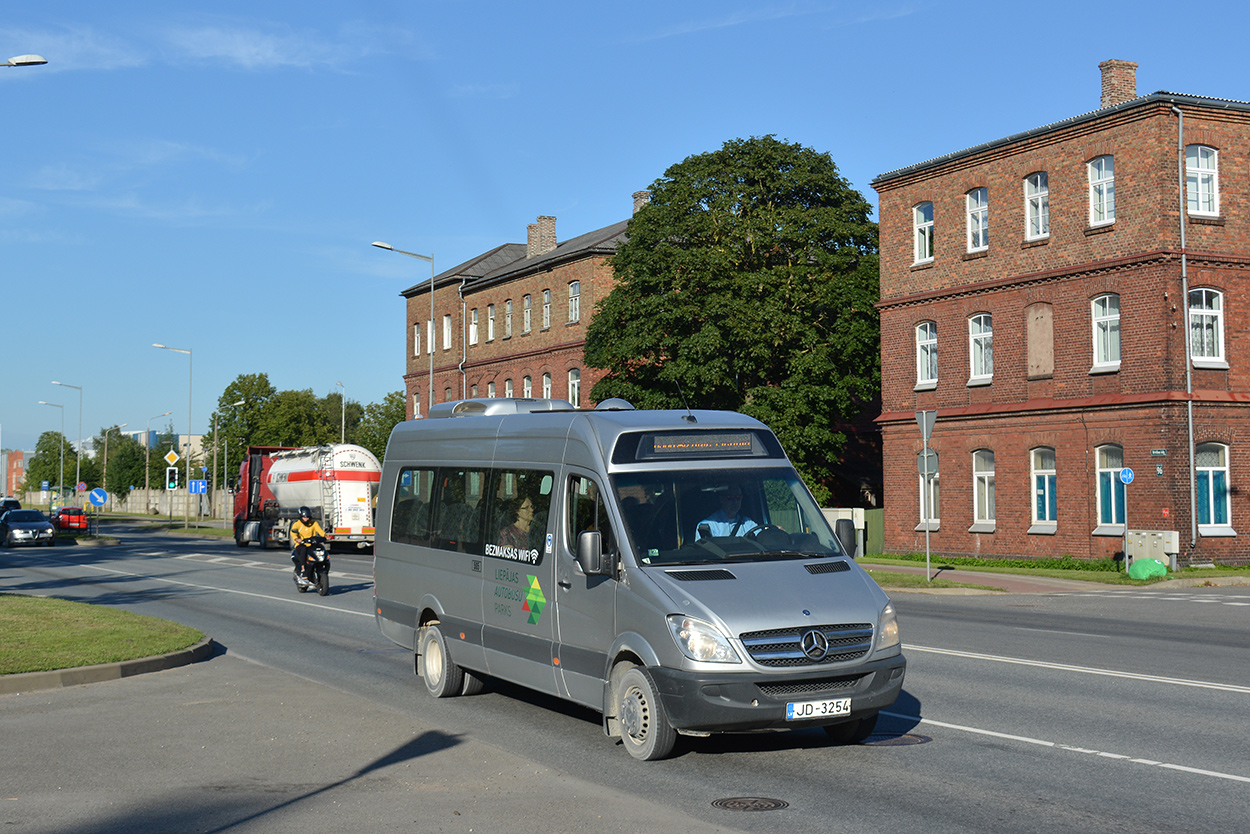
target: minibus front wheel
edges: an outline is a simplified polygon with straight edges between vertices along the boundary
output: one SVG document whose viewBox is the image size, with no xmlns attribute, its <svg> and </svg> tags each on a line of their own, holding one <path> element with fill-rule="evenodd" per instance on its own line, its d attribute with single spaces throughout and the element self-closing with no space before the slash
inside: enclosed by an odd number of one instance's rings
<svg viewBox="0 0 1250 834">
<path fill-rule="evenodd" d="M 438 699 L 461 694 L 464 682 L 462 670 L 449 655 L 445 639 L 435 621 L 422 627 L 419 644 L 421 676 L 429 693 Z"/>
<path fill-rule="evenodd" d="M 641 668 L 633 667 L 622 675 L 617 691 L 616 710 L 623 743 L 626 749 L 634 758 L 645 761 L 662 759 L 670 754 L 675 744 L 676 732 L 668 722 L 662 705 L 650 677 Z"/>
</svg>

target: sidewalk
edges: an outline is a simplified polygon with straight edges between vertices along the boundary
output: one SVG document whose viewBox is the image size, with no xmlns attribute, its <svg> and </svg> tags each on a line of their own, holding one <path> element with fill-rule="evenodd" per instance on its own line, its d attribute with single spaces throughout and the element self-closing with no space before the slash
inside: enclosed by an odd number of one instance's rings
<svg viewBox="0 0 1250 834">
<path fill-rule="evenodd" d="M 1250 585 L 1250 576 L 1235 576 L 1189 577 L 1178 579 L 1169 579 L 1147 586 L 1110 585 L 1090 579 L 1069 579 L 969 570 L 960 568 L 943 567 L 940 560 L 933 560 L 932 578 L 1002 589 L 1005 593 L 1071 593 L 1105 591 L 1112 588 L 1162 590 L 1185 588 Z M 909 588 L 893 587 L 886 589 L 887 593 L 920 593 L 958 595 L 990 594 L 999 592 L 976 589 L 952 588 Z M 865 569 L 873 571 L 892 571 L 924 576 L 927 569 L 922 565 L 862 564 Z"/>
</svg>

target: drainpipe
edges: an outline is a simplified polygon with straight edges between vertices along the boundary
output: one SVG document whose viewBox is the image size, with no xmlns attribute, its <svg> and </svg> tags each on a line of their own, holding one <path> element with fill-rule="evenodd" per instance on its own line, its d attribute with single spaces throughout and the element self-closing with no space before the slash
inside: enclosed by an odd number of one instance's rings
<svg viewBox="0 0 1250 834">
<path fill-rule="evenodd" d="M 458 291 L 462 307 L 461 315 L 462 327 L 462 350 L 461 359 L 458 366 L 461 377 L 461 399 L 467 399 L 467 376 L 465 370 L 465 366 L 467 359 L 467 330 L 469 325 L 467 319 L 467 303 L 463 293 L 466 277 L 462 275 Z"/>
<path fill-rule="evenodd" d="M 1197 539 L 1195 458 L 1191 343 L 1190 338 L 1190 322 L 1186 230 L 1185 222 L 1187 207 L 1185 191 L 1184 146 L 1184 135 L 1183 112 L 1173 104 L 1171 110 L 1178 116 L 1178 154 L 1177 159 L 1181 260 L 1181 272 L 1183 307 L 1183 339 L 1185 347 L 1185 366 L 1187 405 L 1188 460 L 1188 477 L 1190 497 L 1190 512 L 1191 528 L 1190 549 L 1195 548 Z"/>
</svg>

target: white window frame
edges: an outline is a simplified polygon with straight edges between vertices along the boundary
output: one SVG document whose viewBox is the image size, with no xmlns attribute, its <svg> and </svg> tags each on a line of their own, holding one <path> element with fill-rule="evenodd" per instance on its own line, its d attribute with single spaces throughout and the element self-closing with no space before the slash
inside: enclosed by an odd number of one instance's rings
<svg viewBox="0 0 1250 834">
<path fill-rule="evenodd" d="M 527 375 L 523 377 L 522 384 L 522 398 L 532 398 L 532 381 L 530 376 Z"/>
<path fill-rule="evenodd" d="M 970 190 L 966 195 L 966 222 L 967 252 L 973 252 L 986 251 L 989 246 L 989 215 L 988 190 L 984 186 Z"/>
<path fill-rule="evenodd" d="M 1093 343 L 1093 366 L 1090 373 L 1098 373 L 1119 371 L 1121 362 L 1121 323 L 1120 296 L 1115 293 L 1106 293 L 1091 299 L 1091 327 Z"/>
<path fill-rule="evenodd" d="M 415 392 L 412 396 L 413 411 L 414 419 L 421 418 L 420 397 L 420 392 Z"/>
<path fill-rule="evenodd" d="M 447 350 L 451 349 L 452 343 L 452 316 L 446 313 L 443 318 L 443 350 Z"/>
<path fill-rule="evenodd" d="M 1224 344 L 1224 293 L 1211 288 L 1199 287 L 1190 290 L 1188 299 L 1190 352 L 1193 365 L 1197 367 L 1224 369 L 1228 367 L 1225 357 Z"/>
<path fill-rule="evenodd" d="M 1110 155 L 1103 155 L 1090 160 L 1087 165 L 1089 186 L 1089 220 L 1091 228 L 1115 223 L 1114 157 Z"/>
<path fill-rule="evenodd" d="M 978 313 L 968 319 L 970 373 L 968 385 L 983 385 L 992 383 L 993 371 L 993 330 L 992 313 Z"/>
<path fill-rule="evenodd" d="M 1051 447 L 1036 447 L 1030 451 L 1031 500 L 1030 498 L 1032 525 L 1029 530 L 1028 534 L 1053 534 L 1057 528 L 1057 484 L 1056 451 Z"/>
<path fill-rule="evenodd" d="M 1123 535 L 1125 530 L 1125 486 L 1120 479 L 1120 471 L 1124 468 L 1123 459 L 1123 448 L 1115 444 L 1106 444 L 1095 448 L 1095 458 L 1097 477 L 1095 493 L 1097 526 L 1093 535 Z M 1104 511 L 1104 503 L 1109 499 L 1110 517 Z"/>
<path fill-rule="evenodd" d="M 478 345 L 479 323 L 479 312 L 477 308 L 472 308 L 470 314 L 469 336 L 468 340 L 470 345 Z"/>
<path fill-rule="evenodd" d="M 936 388 L 938 379 L 938 356 L 937 327 L 934 321 L 926 321 L 917 325 L 915 329 L 916 359 L 916 379 L 915 390 L 931 390 Z"/>
<path fill-rule="evenodd" d="M 487 308 L 486 323 L 486 342 L 494 341 L 495 335 L 495 304 L 489 304 Z"/>
<path fill-rule="evenodd" d="M 580 373 L 580 369 L 575 368 L 568 371 L 568 400 L 576 407 L 580 407 L 580 392 L 581 386 Z"/>
<path fill-rule="evenodd" d="M 919 460 L 924 453 L 918 454 L 918 476 L 920 519 L 915 529 L 919 531 L 936 531 L 940 529 L 940 461 L 937 454 L 930 449 L 931 455 L 930 460 L 936 464 L 936 468 L 927 473 L 929 481 L 926 489 L 925 474 L 921 469 L 923 461 Z"/>
<path fill-rule="evenodd" d="M 551 325 L 551 289 L 543 289 L 542 294 L 543 301 L 542 308 L 542 329 L 549 329 Z"/>
<path fill-rule="evenodd" d="M 1220 213 L 1218 171 L 1218 151 L 1213 147 L 1197 144 L 1186 145 L 1186 178 L 1187 212 L 1191 215 L 1205 217 L 1218 217 Z"/>
<path fill-rule="evenodd" d="M 569 282 L 568 289 L 569 296 L 568 313 L 568 321 L 571 323 L 580 321 L 580 281 L 576 281 Z"/>
<path fill-rule="evenodd" d="M 1204 536 L 1232 536 L 1236 534 L 1232 526 L 1231 512 L 1229 470 L 1229 446 L 1218 442 L 1207 442 L 1196 445 L 1195 458 L 1198 532 Z M 1218 460 L 1211 462 L 1210 457 L 1213 453 L 1218 455 Z"/>
<path fill-rule="evenodd" d="M 523 295 L 523 310 L 522 333 L 525 334 L 531 332 L 532 316 L 532 299 L 530 294 Z"/>
<path fill-rule="evenodd" d="M 934 226 L 933 203 L 927 201 L 917 204 L 913 209 L 913 231 L 914 245 L 913 252 L 915 265 L 934 261 Z"/>
<path fill-rule="evenodd" d="M 513 380 L 509 378 L 504 381 L 504 398 L 512 398 L 514 395 Z"/>
<path fill-rule="evenodd" d="M 487 398 L 496 398 L 496 387 L 495 382 L 492 381 L 487 383 Z"/>
<path fill-rule="evenodd" d="M 996 525 L 994 451 L 986 449 L 977 449 L 972 455 L 973 495 L 974 518 L 968 532 L 994 532 Z"/>
<path fill-rule="evenodd" d="M 549 372 L 545 372 L 542 376 L 542 397 L 549 400 L 552 396 L 552 377 Z"/>
<path fill-rule="evenodd" d="M 1048 238 L 1050 234 L 1049 221 L 1049 204 L 1048 173 L 1040 170 L 1028 176 L 1024 182 L 1026 240 L 1038 240 Z"/>
<path fill-rule="evenodd" d="M 513 303 L 512 299 L 505 300 L 504 327 L 504 338 L 510 338 L 513 334 Z"/>
<path fill-rule="evenodd" d="M 413 356 L 420 356 L 422 352 L 421 349 L 421 327 L 420 323 L 413 323 Z"/>
</svg>

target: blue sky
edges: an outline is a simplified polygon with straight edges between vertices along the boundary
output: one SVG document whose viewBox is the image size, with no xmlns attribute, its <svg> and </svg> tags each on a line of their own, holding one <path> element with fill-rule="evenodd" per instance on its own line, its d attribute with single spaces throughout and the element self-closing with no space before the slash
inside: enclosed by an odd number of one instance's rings
<svg viewBox="0 0 1250 834">
<path fill-rule="evenodd" d="M 203 432 L 222 389 L 239 374 L 265 372 L 277 388 L 332 393 L 342 381 L 349 398 L 367 404 L 403 387 L 404 312 L 399 292 L 429 276 L 426 264 L 370 247 L 375 239 L 434 257 L 439 272 L 503 242 L 524 242 L 526 223 L 554 214 L 560 240 L 627 218 L 632 197 L 675 163 L 739 137 L 771 134 L 830 153 L 850 182 L 876 204 L 870 181 L 880 173 L 1098 108 L 1100 60 L 1136 60 L 1139 95 L 1161 90 L 1250 100 L 1250 79 L 1240 61 L 1248 16 L 1243 3 L 1209 3 L 1188 22 L 1174 4 L 1132 2 L 1000 4 L 914 0 L 705 2 L 319 2 L 76 2 L 12 0 L 0 16 L 0 59 L 32 52 L 48 58 L 46 66 L 0 69 L 0 311 L 0 430 L 4 447 L 31 449 L 42 431 L 60 429 L 61 414 L 38 400 L 65 404 L 65 434 L 77 438 L 78 392 L 50 380 L 82 386 L 83 433 L 121 422 L 135 430 L 166 410 L 179 433 L 187 427 L 188 357 L 151 347 L 154 342 L 194 351 L 192 430 Z"/>
</svg>

